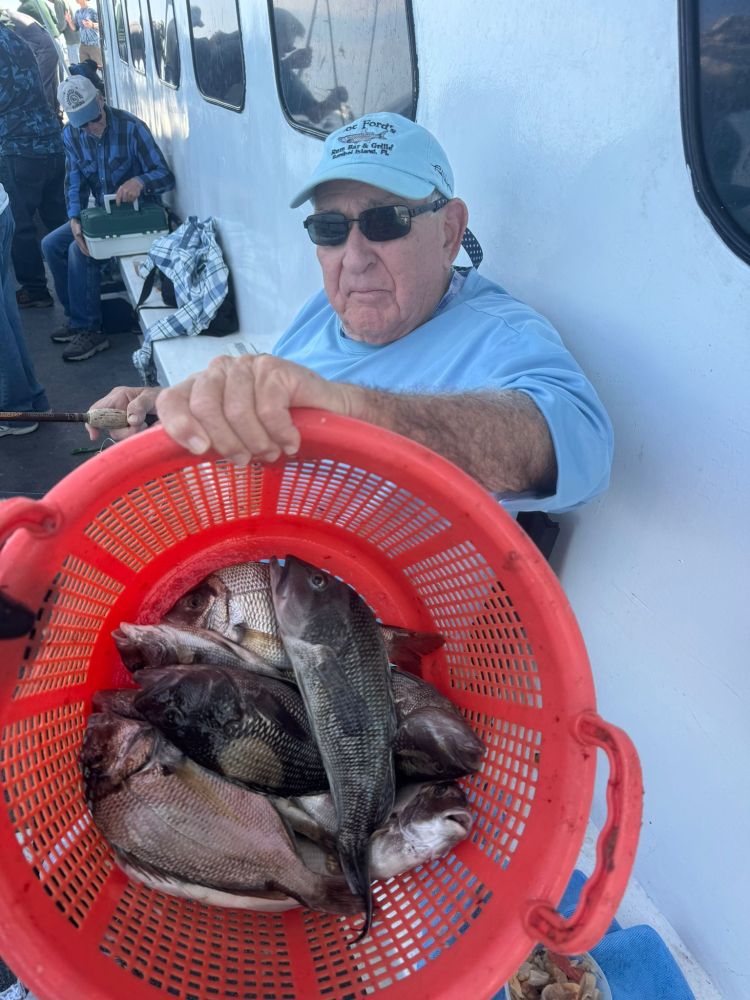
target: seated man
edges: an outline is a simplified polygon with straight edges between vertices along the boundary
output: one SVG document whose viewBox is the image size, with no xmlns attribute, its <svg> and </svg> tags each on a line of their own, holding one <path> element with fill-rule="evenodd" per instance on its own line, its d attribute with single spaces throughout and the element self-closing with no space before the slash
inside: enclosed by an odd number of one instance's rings
<svg viewBox="0 0 750 1000">
<path fill-rule="evenodd" d="M 87 207 L 90 192 L 102 208 L 104 194 L 116 194 L 116 204 L 135 202 L 136 198 L 156 200 L 158 195 L 174 188 L 174 177 L 147 126 L 134 115 L 107 106 L 103 97 L 87 77 L 78 75 L 62 81 L 58 89 L 58 98 L 69 122 L 63 132 L 66 160 L 65 194 L 69 221 L 47 235 L 42 242 L 42 250 L 52 273 L 56 292 L 66 314 L 68 325 L 51 336 L 54 342 L 69 344 L 62 356 L 65 361 L 81 361 L 110 346 L 101 331 L 100 262 L 90 256 L 81 229 L 81 210 Z"/>
<path fill-rule="evenodd" d="M 305 405 L 355 417 L 408 436 L 456 463 L 512 510 L 565 511 L 592 498 L 607 488 L 612 454 L 612 426 L 594 390 L 547 320 L 474 270 L 453 267 L 467 227 L 467 205 L 454 195 L 453 171 L 442 148 L 428 130 L 394 113 L 375 113 L 341 128 L 327 137 L 319 166 L 291 202 L 293 208 L 312 198 L 315 211 L 303 223 L 316 248 L 325 288 L 307 301 L 269 355 L 215 358 L 207 369 L 167 389 L 117 388 L 94 405 L 128 409 L 130 427 L 120 437 L 142 428 L 147 413 L 157 412 L 167 433 L 195 455 L 213 450 L 239 464 L 296 454 L 300 438 L 289 408 Z"/>
</svg>

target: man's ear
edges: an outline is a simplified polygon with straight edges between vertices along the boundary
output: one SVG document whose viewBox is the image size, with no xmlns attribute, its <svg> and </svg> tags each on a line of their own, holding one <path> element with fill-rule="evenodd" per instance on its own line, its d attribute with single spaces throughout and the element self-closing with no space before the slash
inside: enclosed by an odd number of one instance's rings
<svg viewBox="0 0 750 1000">
<path fill-rule="evenodd" d="M 441 211 L 444 218 L 444 247 L 449 264 L 453 263 L 459 252 L 462 238 L 468 223 L 468 210 L 466 204 L 460 198 L 452 198 Z"/>
</svg>

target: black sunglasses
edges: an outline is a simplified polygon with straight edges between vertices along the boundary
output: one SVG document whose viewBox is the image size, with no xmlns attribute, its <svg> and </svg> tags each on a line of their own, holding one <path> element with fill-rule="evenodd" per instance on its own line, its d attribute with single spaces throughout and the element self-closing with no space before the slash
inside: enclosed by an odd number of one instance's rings
<svg viewBox="0 0 750 1000">
<path fill-rule="evenodd" d="M 402 238 L 410 232 L 412 218 L 427 212 L 436 212 L 446 205 L 450 199 L 442 197 L 430 203 L 414 208 L 409 208 L 403 205 L 381 206 L 365 210 L 357 218 L 351 219 L 338 212 L 326 212 L 314 214 L 306 218 L 303 223 L 312 242 L 319 246 L 335 246 L 343 244 L 347 239 L 351 226 L 356 222 L 365 238 L 376 243 Z"/>
<path fill-rule="evenodd" d="M 93 125 L 97 124 L 101 122 L 104 116 L 104 111 L 102 110 L 96 118 L 92 119 L 85 123 L 80 127 L 84 128 L 89 125 Z"/>
</svg>

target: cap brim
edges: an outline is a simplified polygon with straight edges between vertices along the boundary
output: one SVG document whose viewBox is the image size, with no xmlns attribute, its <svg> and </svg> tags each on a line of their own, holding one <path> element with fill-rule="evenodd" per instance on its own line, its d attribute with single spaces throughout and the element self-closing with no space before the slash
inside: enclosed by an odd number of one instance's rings
<svg viewBox="0 0 750 1000">
<path fill-rule="evenodd" d="M 99 106 L 98 101 L 95 99 L 76 111 L 67 112 L 68 121 L 73 126 L 79 128 L 99 117 L 101 112 Z"/>
<path fill-rule="evenodd" d="M 290 208 L 295 208 L 312 198 L 317 187 L 329 181 L 338 180 L 350 180 L 374 186 L 388 192 L 405 198 L 417 200 L 426 197 L 435 189 L 436 185 L 402 171 L 380 165 L 361 163 L 341 163 L 325 171 L 321 171 L 313 175 L 303 189 L 298 192 L 290 203 Z"/>
</svg>

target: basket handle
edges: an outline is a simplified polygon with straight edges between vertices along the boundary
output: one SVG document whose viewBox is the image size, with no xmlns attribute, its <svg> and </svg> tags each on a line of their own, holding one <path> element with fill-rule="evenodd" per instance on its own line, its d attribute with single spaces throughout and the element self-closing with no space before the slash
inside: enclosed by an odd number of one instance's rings
<svg viewBox="0 0 750 1000">
<path fill-rule="evenodd" d="M 58 509 L 42 501 L 38 501 L 23 497 L 4 500 L 0 504 L 0 547 L 13 532 L 20 528 L 24 528 L 37 535 L 46 535 L 53 534 L 59 526 L 62 520 Z"/>
<path fill-rule="evenodd" d="M 605 934 L 615 914 L 628 882 L 634 860 L 641 823 L 643 789 L 640 762 L 633 743 L 624 731 L 612 725 L 593 712 L 583 712 L 575 720 L 573 726 L 574 735 L 582 745 L 601 748 L 606 752 L 609 763 L 609 775 L 607 787 L 607 820 L 598 838 L 594 871 L 583 887 L 575 912 L 568 918 L 563 918 L 550 903 L 536 901 L 530 902 L 523 918 L 525 928 L 531 937 L 553 950 L 565 954 L 579 954 L 592 948 Z"/>
</svg>

